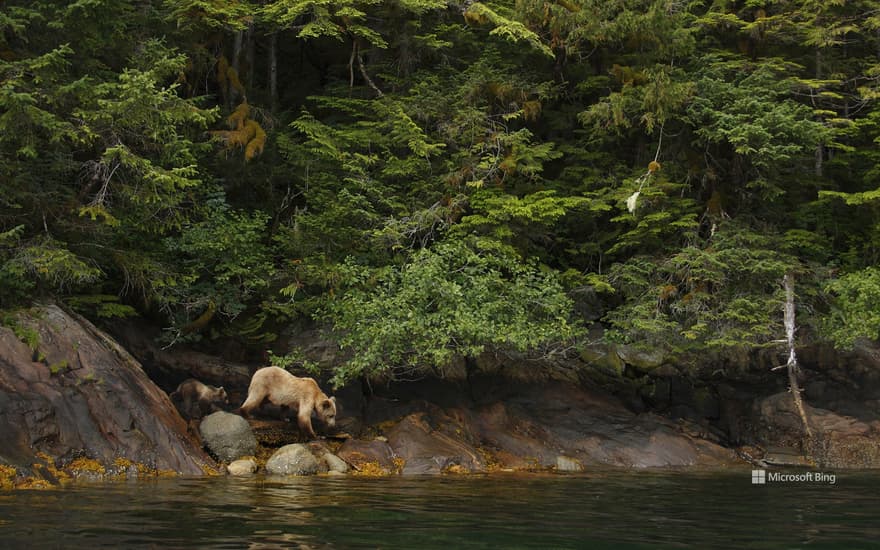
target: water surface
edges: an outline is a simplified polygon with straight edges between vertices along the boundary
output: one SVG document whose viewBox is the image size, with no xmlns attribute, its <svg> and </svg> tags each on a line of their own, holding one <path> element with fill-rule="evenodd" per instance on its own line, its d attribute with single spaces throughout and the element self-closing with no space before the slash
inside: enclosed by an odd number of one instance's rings
<svg viewBox="0 0 880 550">
<path fill-rule="evenodd" d="M 150 548 L 438 548 L 686 548 L 880 548 L 880 474 L 836 472 L 836 483 L 776 483 L 752 486 L 749 470 L 719 473 L 667 472 L 613 472 L 574 476 L 552 475 L 516 475 L 368 478 L 258 478 L 247 480 L 226 478 L 166 479 L 148 482 L 81 485 L 55 490 L 0 493 L 0 548 L 64 548 L 91 547 Z"/>
</svg>

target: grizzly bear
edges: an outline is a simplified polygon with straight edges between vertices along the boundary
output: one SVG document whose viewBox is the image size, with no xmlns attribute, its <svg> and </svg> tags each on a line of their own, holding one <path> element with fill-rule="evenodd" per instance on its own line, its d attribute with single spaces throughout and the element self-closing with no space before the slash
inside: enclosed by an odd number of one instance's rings
<svg viewBox="0 0 880 550">
<path fill-rule="evenodd" d="M 311 422 L 311 416 L 314 411 L 319 418 L 327 427 L 334 427 L 337 411 L 335 397 L 328 397 L 319 387 L 314 379 L 294 376 L 282 368 L 271 366 L 256 370 L 249 385 L 247 398 L 240 408 L 241 414 L 248 416 L 266 401 L 284 410 L 296 411 L 300 431 L 313 438 L 317 437 Z"/>
<path fill-rule="evenodd" d="M 229 400 L 224 387 L 215 387 L 207 385 L 195 379 L 190 378 L 181 383 L 174 392 L 169 395 L 183 417 L 189 418 L 200 418 L 210 412 L 214 412 L 222 409 L 221 405 L 227 405 Z"/>
</svg>

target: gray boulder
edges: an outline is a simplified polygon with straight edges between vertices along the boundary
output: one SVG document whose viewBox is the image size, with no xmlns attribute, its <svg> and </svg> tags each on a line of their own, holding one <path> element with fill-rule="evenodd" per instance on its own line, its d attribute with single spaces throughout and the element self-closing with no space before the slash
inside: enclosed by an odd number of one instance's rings
<svg viewBox="0 0 880 550">
<path fill-rule="evenodd" d="M 271 456 L 266 465 L 266 469 L 269 474 L 278 475 L 312 475 L 318 472 L 319 468 L 318 461 L 306 445 L 300 444 L 291 444 L 280 448 Z"/>
<path fill-rule="evenodd" d="M 323 454 L 322 459 L 327 465 L 329 472 L 333 472 L 343 474 L 349 472 L 349 465 L 343 460 L 330 452 Z"/>
<path fill-rule="evenodd" d="M 225 462 L 229 462 L 241 457 L 254 454 L 257 447 L 257 441 L 250 426 L 246 420 L 240 416 L 222 411 L 218 411 L 204 418 L 200 425 L 200 431 L 204 444 L 216 457 Z"/>
<path fill-rule="evenodd" d="M 246 476 L 253 475 L 257 470 L 257 463 L 252 459 L 248 458 L 246 459 L 240 459 L 234 461 L 227 466 L 227 472 L 232 476 Z"/>
</svg>

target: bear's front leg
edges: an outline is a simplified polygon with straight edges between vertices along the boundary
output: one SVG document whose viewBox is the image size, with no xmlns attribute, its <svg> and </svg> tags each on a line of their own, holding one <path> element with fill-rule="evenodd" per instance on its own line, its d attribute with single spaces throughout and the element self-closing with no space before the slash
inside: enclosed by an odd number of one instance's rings
<svg viewBox="0 0 880 550">
<path fill-rule="evenodd" d="M 298 424 L 301 432 L 309 436 L 313 439 L 318 438 L 313 428 L 311 421 L 311 415 L 309 410 L 305 407 L 301 407 L 298 413 Z"/>
<path fill-rule="evenodd" d="M 185 416 L 189 419 L 198 418 L 194 412 L 194 406 L 191 396 L 188 395 L 183 398 L 182 404 L 182 411 L 184 411 Z"/>
</svg>

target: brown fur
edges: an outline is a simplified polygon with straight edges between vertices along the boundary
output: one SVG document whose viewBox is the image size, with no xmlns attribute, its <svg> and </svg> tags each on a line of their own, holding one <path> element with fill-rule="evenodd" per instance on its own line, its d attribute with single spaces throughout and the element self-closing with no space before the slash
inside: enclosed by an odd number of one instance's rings
<svg viewBox="0 0 880 550">
<path fill-rule="evenodd" d="M 270 366 L 258 370 L 253 376 L 249 386 L 247 399 L 240 408 L 242 415 L 249 415 L 267 401 L 284 409 L 296 411 L 300 431 L 313 438 L 317 437 L 311 422 L 311 416 L 313 411 L 326 426 L 334 428 L 337 411 L 335 397 L 328 397 L 319 387 L 315 379 L 296 377 L 280 367 Z"/>
<path fill-rule="evenodd" d="M 200 418 L 210 412 L 214 412 L 222 409 L 221 405 L 228 405 L 228 397 L 224 388 L 209 386 L 193 378 L 183 381 L 170 396 L 182 415 L 188 418 Z"/>
</svg>

